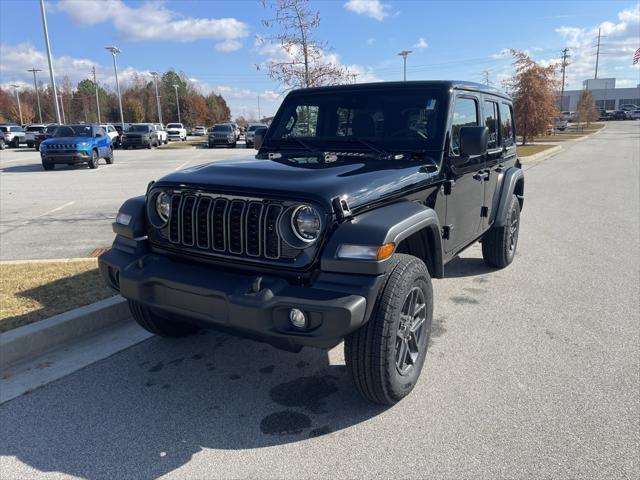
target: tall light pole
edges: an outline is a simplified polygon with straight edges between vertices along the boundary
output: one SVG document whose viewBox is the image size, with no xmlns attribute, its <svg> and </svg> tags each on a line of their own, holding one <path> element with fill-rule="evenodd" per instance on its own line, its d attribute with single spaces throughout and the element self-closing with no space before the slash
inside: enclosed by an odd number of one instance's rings
<svg viewBox="0 0 640 480">
<path fill-rule="evenodd" d="M 63 100 L 63 95 L 61 94 L 60 93 L 59 98 L 61 111 L 62 117 L 62 123 L 65 124 L 66 124 L 66 120 L 65 116 Z"/>
<path fill-rule="evenodd" d="M 158 86 L 157 82 L 158 72 L 153 71 L 149 73 L 153 76 L 154 80 L 157 104 L 158 116 L 159 123 L 163 124 L 162 117 L 160 99 L 158 90 Z"/>
<path fill-rule="evenodd" d="M 406 70 L 407 60 L 407 56 L 413 52 L 408 50 L 404 50 L 400 52 L 399 51 L 398 55 L 403 57 L 404 71 L 404 75 L 403 77 L 405 82 L 406 80 Z"/>
<path fill-rule="evenodd" d="M 123 113 L 121 93 L 118 80 L 117 69 L 116 56 L 121 50 L 114 46 L 107 46 L 104 48 L 111 52 L 113 59 L 114 70 L 117 90 L 119 102 L 119 106 L 121 119 L 121 125 L 124 132 L 124 118 Z"/>
<path fill-rule="evenodd" d="M 37 85 L 36 73 L 42 71 L 39 69 L 33 68 L 29 70 L 26 71 L 34 73 L 33 74 L 34 84 L 34 88 L 36 93 L 38 109 L 40 125 L 41 124 L 43 123 L 41 107 L 39 95 L 39 91 Z"/>
<path fill-rule="evenodd" d="M 100 106 L 99 97 L 99 91 L 96 76 L 95 66 L 93 66 L 92 68 L 94 87 L 95 85 L 95 91 L 97 110 L 97 123 L 100 124 L 101 122 Z"/>
<path fill-rule="evenodd" d="M 178 123 L 181 123 L 180 107 L 179 103 L 178 90 L 179 85 L 175 84 L 173 86 L 175 90 L 176 95 L 176 99 L 178 118 Z"/>
<path fill-rule="evenodd" d="M 13 87 L 14 87 L 16 95 L 19 112 L 20 122 L 21 126 L 23 123 L 23 118 L 21 109 L 21 105 L 20 101 L 19 92 L 18 87 L 19 89 L 19 85 L 15 84 L 10 85 Z"/>
<path fill-rule="evenodd" d="M 48 63 L 50 76 L 51 86 L 53 90 L 53 95 L 54 107 L 56 114 L 57 124 L 62 124 L 61 120 L 60 111 L 58 103 L 57 89 L 55 81 L 54 69 L 53 68 L 52 57 L 49 39 L 48 30 L 45 11 L 44 0 L 40 0 L 40 7 L 47 53 Z"/>
</svg>

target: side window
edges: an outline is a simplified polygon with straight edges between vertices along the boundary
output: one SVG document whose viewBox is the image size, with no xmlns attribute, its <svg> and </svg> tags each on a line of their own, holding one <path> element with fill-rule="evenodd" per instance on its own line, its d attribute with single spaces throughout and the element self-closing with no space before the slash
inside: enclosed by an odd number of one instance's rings
<svg viewBox="0 0 640 480">
<path fill-rule="evenodd" d="M 99 136 L 104 136 L 105 134 L 105 132 L 103 128 L 98 128 L 96 134 Z"/>
<path fill-rule="evenodd" d="M 484 101 L 484 125 L 489 129 L 488 146 L 487 146 L 489 150 L 496 149 L 498 146 L 498 106 L 496 102 L 490 101 Z"/>
<path fill-rule="evenodd" d="M 502 142 L 503 146 L 507 147 L 511 146 L 515 144 L 515 139 L 513 118 L 512 107 L 509 105 L 501 102 L 500 107 L 501 133 Z"/>
<path fill-rule="evenodd" d="M 451 150 L 454 155 L 459 155 L 460 153 L 459 148 L 460 128 L 466 126 L 474 126 L 478 125 L 478 106 L 475 99 L 463 97 L 456 98 L 452 119 L 451 138 Z"/>
<path fill-rule="evenodd" d="M 283 138 L 292 137 L 315 137 L 317 129 L 318 115 L 319 107 L 315 105 L 308 106 L 306 105 L 298 105 L 295 110 L 295 114 L 290 117 L 286 125 L 287 133 L 283 134 Z"/>
</svg>

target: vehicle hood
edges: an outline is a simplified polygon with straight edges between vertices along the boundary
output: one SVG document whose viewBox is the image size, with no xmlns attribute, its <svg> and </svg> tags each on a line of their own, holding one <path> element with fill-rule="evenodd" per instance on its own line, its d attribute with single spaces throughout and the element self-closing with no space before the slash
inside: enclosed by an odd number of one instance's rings
<svg viewBox="0 0 640 480">
<path fill-rule="evenodd" d="M 53 137 L 49 138 L 42 142 L 43 144 L 48 145 L 69 144 L 84 143 L 82 142 L 92 143 L 93 138 L 87 137 Z"/>
<path fill-rule="evenodd" d="M 301 165 L 286 164 L 279 161 L 246 157 L 239 157 L 234 159 L 196 166 L 172 173 L 160 179 L 157 184 L 192 188 L 230 194 L 234 193 L 270 197 L 307 200 L 322 205 L 327 211 L 331 211 L 331 199 L 346 196 L 351 209 L 389 197 L 400 195 L 434 180 L 438 173 L 428 173 L 417 164 L 384 164 L 378 162 L 339 164 L 329 167 L 318 168 Z"/>
</svg>

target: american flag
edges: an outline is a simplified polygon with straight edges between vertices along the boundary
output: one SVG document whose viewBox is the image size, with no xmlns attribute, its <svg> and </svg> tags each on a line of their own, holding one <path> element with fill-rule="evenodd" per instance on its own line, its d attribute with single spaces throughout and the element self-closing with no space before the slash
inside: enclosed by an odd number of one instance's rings
<svg viewBox="0 0 640 480">
<path fill-rule="evenodd" d="M 640 48 L 638 48 L 635 52 L 633 56 L 633 60 L 632 63 L 633 65 L 638 64 L 638 63 L 640 60 Z"/>
</svg>

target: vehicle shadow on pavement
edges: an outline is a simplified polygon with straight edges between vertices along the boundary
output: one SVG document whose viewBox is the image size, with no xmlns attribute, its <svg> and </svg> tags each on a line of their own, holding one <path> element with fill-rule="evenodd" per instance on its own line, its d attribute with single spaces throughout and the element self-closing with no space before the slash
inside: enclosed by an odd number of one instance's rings
<svg viewBox="0 0 640 480">
<path fill-rule="evenodd" d="M 204 449 L 230 450 L 251 449 L 304 441 L 356 425 L 385 411 L 384 407 L 372 405 L 359 397 L 342 363 L 340 350 L 333 350 L 330 357 L 327 351 L 304 349 L 298 354 L 281 351 L 264 344 L 215 332 L 206 332 L 191 338 L 170 340 L 157 337 L 8 403 L 0 407 L 0 423 L 4 427 L 0 440 L 0 456 L 12 456 L 42 472 L 60 472 L 85 478 L 154 478 L 170 472 L 189 462 L 193 455 Z M 219 477 L 225 475 L 212 464 L 208 476 Z"/>
<path fill-rule="evenodd" d="M 445 278 L 457 278 L 484 275 L 498 270 L 498 269 L 487 266 L 482 258 L 470 257 L 457 257 L 450 261 L 445 267 L 444 274 Z"/>
</svg>

